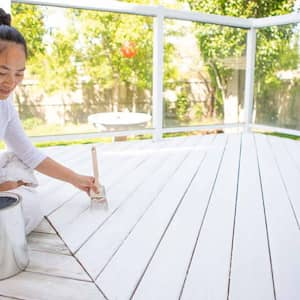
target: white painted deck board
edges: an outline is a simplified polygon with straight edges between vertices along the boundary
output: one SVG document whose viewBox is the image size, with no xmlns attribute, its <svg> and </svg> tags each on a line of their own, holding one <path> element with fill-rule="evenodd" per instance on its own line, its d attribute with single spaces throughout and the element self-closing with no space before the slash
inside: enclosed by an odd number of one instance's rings
<svg viewBox="0 0 300 300">
<path fill-rule="evenodd" d="M 42 186 L 38 189 L 41 194 L 41 199 L 47 199 L 47 201 L 41 201 L 41 206 L 43 212 L 46 216 L 50 214 L 59 207 L 64 204 L 67 200 L 80 193 L 75 187 L 69 184 L 64 184 L 58 180 L 52 179 L 48 179 L 48 184 Z M 74 170 L 80 173 L 88 175 L 92 175 L 91 149 L 91 145 L 89 145 L 84 147 L 84 146 L 77 147 L 74 154 L 70 148 L 70 159 L 63 159 L 63 164 L 70 167 Z M 103 160 L 104 153 L 109 146 L 108 144 L 101 144 L 96 146 L 98 153 L 100 165 Z M 111 146 L 113 150 L 111 151 L 120 151 L 128 146 L 128 144 L 119 143 Z"/>
<path fill-rule="evenodd" d="M 67 166 L 72 166 L 73 162 L 79 159 L 81 159 L 82 155 L 82 154 L 86 154 L 87 151 L 88 153 L 88 149 L 86 145 L 78 145 L 80 146 L 60 147 L 66 149 L 59 151 L 52 152 L 54 151 L 46 151 L 45 154 L 46 154 L 50 157 L 56 160 L 57 162 L 62 163 Z M 40 186 L 40 191 L 43 191 L 54 186 L 52 180 L 47 176 L 40 173 L 36 172 L 37 175 L 39 180 Z M 55 180 L 56 184 L 60 184 L 60 182 Z"/>
<path fill-rule="evenodd" d="M 141 277 L 166 230 L 185 194 L 193 177 L 199 174 L 198 170 L 205 169 L 206 158 L 202 165 L 202 155 L 193 150 L 183 166 L 179 168 L 175 175 L 171 177 L 168 183 L 159 195 L 154 203 L 128 237 L 111 261 L 100 275 L 96 281 L 108 298 L 114 299 L 118 298 L 127 299 L 132 295 Z M 208 150 L 207 157 L 216 150 L 222 153 L 226 137 L 219 135 L 211 147 L 207 147 Z M 199 187 L 199 191 L 198 195 L 201 195 L 201 186 L 196 182 L 193 186 Z M 119 289 L 114 289 L 112 283 L 117 285 Z M 200 155 L 200 160 L 195 161 Z"/>
<path fill-rule="evenodd" d="M 152 204 L 155 199 L 170 179 L 176 172 L 180 165 L 184 163 L 191 148 L 196 148 L 199 141 L 189 142 L 193 140 L 188 140 L 182 145 L 184 150 L 171 152 L 163 164 L 156 169 L 139 187 L 130 198 L 83 246 L 76 255 L 81 262 L 84 264 L 89 272 L 95 279 L 100 272 L 113 255 L 114 253 L 130 233 L 146 211 Z M 98 253 L 101 253 L 100 257 Z"/>
<path fill-rule="evenodd" d="M 272 149 L 267 141 L 266 136 L 260 135 L 256 135 L 260 170 L 261 174 L 263 191 L 264 202 L 266 207 L 266 212 L 270 243 L 270 249 L 273 269 L 276 298 L 278 300 L 295 300 L 300 298 L 300 236 L 298 227 L 284 186 L 277 167 Z"/>
<path fill-rule="evenodd" d="M 100 157 L 100 165 L 99 169 L 101 173 L 101 179 L 104 178 L 102 183 L 105 187 L 107 192 L 108 192 L 112 185 L 117 183 L 118 181 L 122 181 L 124 177 L 128 176 L 129 173 L 133 170 L 146 159 L 145 155 L 135 155 L 135 153 L 142 149 L 142 145 L 137 144 L 133 144 L 128 152 L 126 149 L 120 149 L 119 152 L 114 151 L 109 153 L 105 153 L 105 157 L 104 155 Z M 58 230 L 65 227 L 69 224 L 75 219 L 82 213 L 90 207 L 90 199 L 85 193 L 79 192 L 62 206 L 50 215 L 51 222 Z M 109 161 L 106 159 L 110 157 Z"/>
<path fill-rule="evenodd" d="M 123 180 L 115 185 L 111 189 L 107 191 L 108 206 L 108 210 L 96 210 L 88 209 L 78 216 L 78 218 L 66 226 L 60 233 L 62 237 L 68 244 L 72 252 L 77 251 L 79 247 L 83 245 L 96 230 L 120 207 L 123 203 L 127 201 L 143 181 L 149 176 L 151 176 L 152 172 L 162 164 L 168 155 L 168 151 L 162 151 L 163 147 L 168 147 L 173 144 L 174 146 L 179 143 L 175 141 L 170 141 L 170 143 L 166 142 L 159 147 L 154 144 L 154 152 L 149 154 L 149 157 L 128 174 Z"/>
<path fill-rule="evenodd" d="M 270 299 L 274 299 L 272 277 L 266 229 L 259 171 L 255 146 L 254 139 L 252 134 L 244 134 L 242 140 L 242 145 L 240 167 L 237 204 L 232 256 L 231 273 L 229 292 L 229 300 L 236 300 L 242 299 L 246 294 L 248 299 L 266 300 Z"/>
<path fill-rule="evenodd" d="M 300 158 L 299 154 L 300 150 L 300 143 L 299 141 L 297 142 L 293 140 L 287 139 L 282 139 L 281 141 L 286 148 L 289 153 L 291 156 L 299 171 L 300 171 Z"/>
<path fill-rule="evenodd" d="M 104 293 L 108 300 L 118 299 L 169 300 L 177 299 L 226 300 L 274 299 L 274 289 L 277 300 L 300 300 L 300 235 L 297 221 L 299 202 L 300 142 L 275 137 L 256 134 L 241 134 L 241 145 L 238 133 L 214 136 L 174 138 L 155 143 L 149 140 L 98 145 L 101 177 L 108 191 L 109 210 L 89 210 L 89 197 L 71 186 L 39 175 L 41 197 L 47 217 L 29 238 L 31 262 L 26 271 L 8 280 L 0 281 L 0 299 L 53 299 L 57 300 L 74 299 L 104 299 Z M 49 155 L 80 172 L 91 174 L 90 145 L 44 149 Z M 232 237 L 235 220 L 234 245 L 231 266 Z M 237 216 L 234 220 L 236 198 L 237 202 Z"/>
<path fill-rule="evenodd" d="M 293 210 L 294 211 L 299 230 L 300 230 L 300 208 L 299 193 L 300 171 L 294 161 L 292 157 L 282 142 L 281 138 L 272 137 L 267 139 L 270 144 L 273 153 L 280 172 L 281 177 L 287 192 L 288 197 Z M 298 156 L 300 156 L 300 148 L 299 150 Z"/>
<path fill-rule="evenodd" d="M 222 158 L 223 149 L 220 147 L 215 147 L 208 152 L 205 159 L 192 183 L 167 231 L 145 273 L 134 295 L 133 299 L 179 299 L 181 291 L 193 252 L 197 237 L 210 197 Z M 170 249 L 172 249 L 172 255 L 170 255 Z"/>
<path fill-rule="evenodd" d="M 197 236 L 193 237 L 193 243 L 190 247 L 196 252 L 190 253 L 191 267 L 185 266 L 187 275 L 181 299 L 200 299 L 223 300 L 227 299 L 229 273 L 233 226 L 236 199 L 238 175 L 240 148 L 240 135 L 234 135 L 229 137 L 221 164 L 212 193 L 208 209 L 198 238 L 197 245 L 195 245 Z M 200 229 L 200 220 L 195 220 L 194 223 L 197 223 L 197 235 Z M 186 237 L 184 245 L 191 242 Z M 192 212 L 184 216 L 186 220 Z M 209 192 L 206 196 L 209 197 Z M 183 217 L 182 222 L 185 222 Z M 182 281 L 181 286 L 184 286 Z"/>
</svg>

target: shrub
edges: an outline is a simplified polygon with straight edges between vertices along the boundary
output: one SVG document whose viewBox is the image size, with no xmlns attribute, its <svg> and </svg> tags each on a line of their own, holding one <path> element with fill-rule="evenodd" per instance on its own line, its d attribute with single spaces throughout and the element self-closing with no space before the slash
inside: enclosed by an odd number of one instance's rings
<svg viewBox="0 0 300 300">
<path fill-rule="evenodd" d="M 25 130 L 27 130 L 35 128 L 43 124 L 44 123 L 42 119 L 35 117 L 31 117 L 33 118 L 28 118 L 22 121 L 23 126 Z"/>
</svg>

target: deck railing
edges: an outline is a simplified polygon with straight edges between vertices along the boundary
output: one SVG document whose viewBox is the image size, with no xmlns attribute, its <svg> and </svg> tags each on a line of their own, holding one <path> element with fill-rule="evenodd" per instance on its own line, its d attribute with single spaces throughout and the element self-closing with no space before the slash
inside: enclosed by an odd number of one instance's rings
<svg viewBox="0 0 300 300">
<path fill-rule="evenodd" d="M 156 141 L 160 139 L 164 133 L 189 131 L 196 130 L 203 130 L 233 128 L 240 128 L 243 130 L 268 130 L 291 134 L 300 135 L 300 131 L 281 127 L 272 126 L 265 124 L 258 124 L 253 122 L 253 114 L 254 106 L 253 102 L 254 96 L 255 70 L 256 46 L 257 30 L 266 27 L 300 23 L 300 14 L 296 13 L 280 16 L 256 19 L 249 19 L 216 15 L 188 11 L 169 9 L 162 6 L 152 6 L 138 5 L 121 2 L 104 3 L 104 1 L 80 0 L 73 1 L 69 0 L 1 0 L 1 6 L 9 12 L 12 2 L 36 5 L 54 6 L 56 7 L 84 9 L 146 16 L 150 16 L 154 18 L 153 35 L 153 68 L 152 111 L 153 129 L 133 130 L 122 132 L 103 132 L 96 135 L 99 136 L 108 136 L 129 135 L 151 133 Z M 247 30 L 247 35 L 245 77 L 244 108 L 244 121 L 236 123 L 205 125 L 169 128 L 163 127 L 163 78 L 164 56 L 164 20 L 172 19 L 214 24 L 245 29 Z M 93 134 L 84 134 L 85 137 L 90 136 L 96 136 Z M 63 135 L 64 139 L 74 137 Z M 56 135 L 55 139 L 60 138 Z"/>
</svg>

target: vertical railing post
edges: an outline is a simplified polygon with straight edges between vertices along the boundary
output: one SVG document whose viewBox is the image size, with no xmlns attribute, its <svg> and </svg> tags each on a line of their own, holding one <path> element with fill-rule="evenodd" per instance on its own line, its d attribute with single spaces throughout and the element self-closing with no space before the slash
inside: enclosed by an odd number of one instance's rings
<svg viewBox="0 0 300 300">
<path fill-rule="evenodd" d="M 153 138 L 156 142 L 162 138 L 163 112 L 163 67 L 164 45 L 164 30 L 163 26 L 164 24 L 163 7 L 159 7 L 157 16 L 155 17 L 154 22 L 153 48 L 153 96 L 152 94 L 153 103 L 152 112 L 154 132 Z"/>
<path fill-rule="evenodd" d="M 245 124 L 244 131 L 248 132 L 252 123 L 253 113 L 254 91 L 254 83 L 255 69 L 256 47 L 256 32 L 255 28 L 249 28 L 247 35 L 247 39 L 246 62 L 246 68 L 245 87 L 244 108 L 245 116 L 244 114 L 245 120 Z"/>
<path fill-rule="evenodd" d="M 11 0 L 1 0 L 0 4 L 0 8 L 4 9 L 6 13 L 10 13 L 11 9 Z"/>
</svg>

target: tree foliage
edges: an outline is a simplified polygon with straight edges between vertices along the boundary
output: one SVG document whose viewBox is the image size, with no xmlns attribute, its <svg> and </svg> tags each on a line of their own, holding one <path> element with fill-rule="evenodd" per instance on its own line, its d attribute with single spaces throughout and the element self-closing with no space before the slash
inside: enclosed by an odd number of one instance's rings
<svg viewBox="0 0 300 300">
<path fill-rule="evenodd" d="M 45 47 L 43 42 L 43 38 L 46 31 L 44 26 L 44 22 L 43 15 L 41 8 L 37 6 L 20 4 L 13 4 L 11 12 L 12 16 L 12 25 L 16 27 L 24 36 L 26 40 L 28 49 L 29 59 L 29 64 L 36 63 L 36 57 L 41 53 L 45 53 Z"/>
<path fill-rule="evenodd" d="M 74 63 L 76 52 L 73 50 L 78 37 L 77 33 L 73 28 L 68 28 L 63 32 L 57 30 L 53 30 L 50 35 L 51 41 L 46 53 L 40 53 L 39 57 L 39 61 L 43 68 L 41 72 L 39 72 L 39 82 L 47 94 L 52 94 L 59 91 L 74 91 L 77 87 L 78 78 L 76 65 Z"/>
<path fill-rule="evenodd" d="M 224 62 L 226 59 L 236 57 L 245 57 L 246 45 L 246 30 L 224 26 L 204 24 L 197 24 L 197 37 L 202 57 L 207 64 L 208 69 L 211 79 L 211 83 L 216 85 L 217 95 L 218 102 L 224 103 L 227 99 L 228 85 L 231 79 L 232 71 Z M 274 0 L 270 1 L 266 0 L 251 0 L 247 1 L 241 0 L 234 1 L 222 0 L 208 0 L 204 1 L 198 0 L 190 0 L 182 2 L 188 2 L 192 10 L 206 13 L 249 18 L 258 18 L 286 14 L 292 12 L 295 0 Z M 256 59 L 256 82 L 263 82 L 274 76 L 274 72 L 284 67 L 280 59 L 286 52 L 289 47 L 289 42 L 292 38 L 293 26 L 275 26 L 262 30 L 258 31 Z M 271 104 L 269 104 L 260 99 L 259 104 L 266 112 Z M 285 65 L 291 65 L 296 62 L 289 58 L 289 62 L 285 61 Z M 258 99 L 263 91 L 261 89 L 257 95 Z"/>
</svg>

